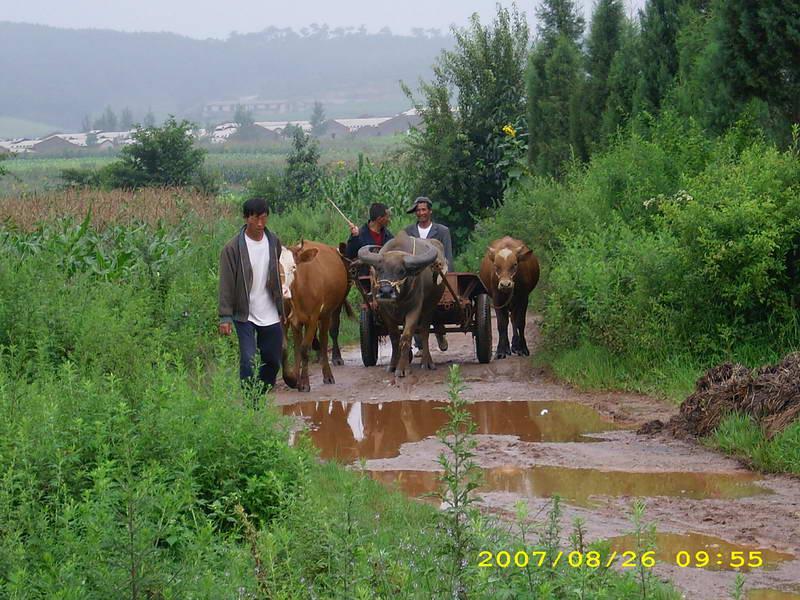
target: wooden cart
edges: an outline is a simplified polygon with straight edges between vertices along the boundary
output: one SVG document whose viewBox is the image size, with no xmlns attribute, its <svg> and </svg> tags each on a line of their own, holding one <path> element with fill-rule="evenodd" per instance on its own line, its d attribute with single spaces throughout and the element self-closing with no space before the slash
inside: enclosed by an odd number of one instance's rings
<svg viewBox="0 0 800 600">
<path fill-rule="evenodd" d="M 479 363 L 489 363 L 491 356 L 492 342 L 490 300 L 486 289 L 476 274 L 452 272 L 446 275 L 448 283 L 435 310 L 430 331 L 473 333 L 476 355 Z M 374 306 L 369 275 L 361 275 L 356 279 L 364 300 L 360 313 L 360 339 L 362 362 L 367 367 L 376 365 L 378 357 L 378 339 L 389 334 Z"/>
</svg>

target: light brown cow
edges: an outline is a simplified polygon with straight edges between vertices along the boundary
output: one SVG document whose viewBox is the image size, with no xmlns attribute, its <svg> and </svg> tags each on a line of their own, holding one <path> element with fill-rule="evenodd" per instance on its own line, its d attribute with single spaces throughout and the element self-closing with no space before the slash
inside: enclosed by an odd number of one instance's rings
<svg viewBox="0 0 800 600">
<path fill-rule="evenodd" d="M 495 308 L 499 338 L 495 358 L 504 358 L 512 354 L 529 355 L 524 333 L 529 295 L 539 281 L 539 264 L 536 257 L 524 242 L 507 236 L 490 243 L 480 266 L 480 278 L 490 295 Z M 509 347 L 508 333 L 509 313 L 511 317 L 512 327 L 512 341 Z"/>
<path fill-rule="evenodd" d="M 347 268 L 342 258 L 336 249 L 321 243 L 302 241 L 297 245 L 282 251 L 281 264 L 284 278 L 283 291 L 287 324 L 293 333 L 295 362 L 293 371 L 288 367 L 286 349 L 283 354 L 283 378 L 286 384 L 301 391 L 310 391 L 308 372 L 308 354 L 317 330 L 324 383 L 331 384 L 335 382 L 328 358 L 327 346 L 332 317 L 338 313 L 343 305 L 351 317 L 352 310 L 346 300 L 349 284 Z"/>
</svg>

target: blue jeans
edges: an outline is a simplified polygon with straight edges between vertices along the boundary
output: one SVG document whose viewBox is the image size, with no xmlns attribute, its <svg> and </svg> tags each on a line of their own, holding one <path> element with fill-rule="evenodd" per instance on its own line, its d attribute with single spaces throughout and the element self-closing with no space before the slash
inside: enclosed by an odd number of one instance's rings
<svg viewBox="0 0 800 600">
<path fill-rule="evenodd" d="M 258 349 L 262 363 L 259 370 L 259 379 L 264 390 L 275 385 L 277 374 L 281 365 L 283 338 L 282 325 L 278 323 L 267 326 L 260 326 L 250 322 L 234 321 L 239 343 L 240 359 L 240 379 L 243 383 L 253 379 L 253 361 L 255 357 L 256 349 Z"/>
</svg>

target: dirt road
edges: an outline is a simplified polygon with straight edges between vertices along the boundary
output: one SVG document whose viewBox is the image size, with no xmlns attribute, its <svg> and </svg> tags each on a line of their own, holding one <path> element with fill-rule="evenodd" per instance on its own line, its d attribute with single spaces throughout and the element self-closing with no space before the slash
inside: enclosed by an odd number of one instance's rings
<svg viewBox="0 0 800 600">
<path fill-rule="evenodd" d="M 633 549 L 623 536 L 631 531 L 630 508 L 633 497 L 647 498 L 646 518 L 656 523 L 659 534 L 658 574 L 671 579 L 693 599 L 728 599 L 736 574 L 729 566 L 733 552 L 761 552 L 765 566 L 751 569 L 745 575 L 750 598 L 800 598 L 800 479 L 752 474 L 737 463 L 699 445 L 673 439 L 666 434 L 638 436 L 634 429 L 655 417 L 666 421 L 678 409 L 645 396 L 615 393 L 583 393 L 549 379 L 527 359 L 516 357 L 481 365 L 476 362 L 471 335 L 450 334 L 450 351 L 432 353 L 439 367 L 436 371 L 423 371 L 415 364 L 410 376 L 397 381 L 381 367 L 388 361 L 388 348 L 382 348 L 378 367 L 363 368 L 357 346 L 344 349 L 344 367 L 333 368 L 337 384 L 323 386 L 318 364 L 312 367 L 311 392 L 304 395 L 281 386 L 276 397 L 286 413 L 305 417 L 323 456 L 349 462 L 362 457 L 373 477 L 416 496 L 435 487 L 440 446 L 433 435 L 444 419 L 433 401 L 446 401 L 447 365 L 458 363 L 468 388 L 464 396 L 476 402 L 471 411 L 479 427 L 478 464 L 486 471 L 480 506 L 500 516 L 512 515 L 514 503 L 522 498 L 539 519 L 546 512 L 550 496 L 557 493 L 564 499 L 565 531 L 576 516 L 584 517 L 590 540 L 610 537 L 620 551 Z M 676 553 L 708 551 L 709 568 L 677 567 Z M 528 323 L 528 345 L 535 349 L 537 337 L 536 319 Z"/>
</svg>

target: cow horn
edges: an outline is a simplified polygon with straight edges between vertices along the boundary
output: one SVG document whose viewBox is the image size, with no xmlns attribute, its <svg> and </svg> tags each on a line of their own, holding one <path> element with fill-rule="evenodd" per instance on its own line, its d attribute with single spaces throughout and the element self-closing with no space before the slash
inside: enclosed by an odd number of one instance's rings
<svg viewBox="0 0 800 600">
<path fill-rule="evenodd" d="M 434 262 L 438 256 L 438 250 L 433 246 L 428 244 L 428 250 L 419 255 L 408 255 L 403 257 L 404 266 L 405 266 L 407 270 L 420 270 L 428 266 Z"/>
<path fill-rule="evenodd" d="M 374 245 L 368 245 L 362 247 L 358 252 L 358 259 L 365 264 L 372 266 L 377 266 L 382 263 L 383 257 L 372 251 L 381 247 Z"/>
</svg>

